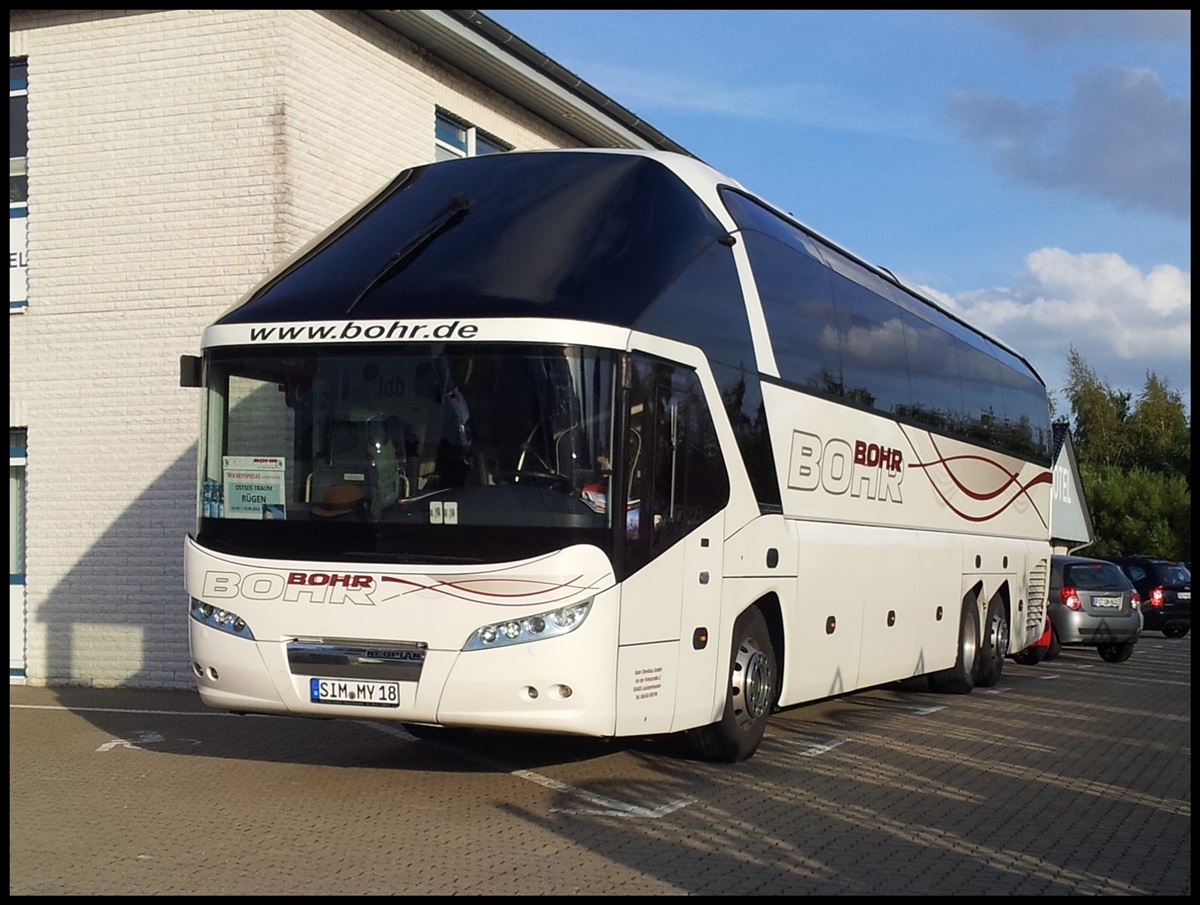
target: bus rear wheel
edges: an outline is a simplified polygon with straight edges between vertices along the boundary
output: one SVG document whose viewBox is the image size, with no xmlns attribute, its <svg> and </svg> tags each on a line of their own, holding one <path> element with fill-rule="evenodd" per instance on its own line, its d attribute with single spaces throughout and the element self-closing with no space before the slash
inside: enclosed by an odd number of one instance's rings
<svg viewBox="0 0 1200 905">
<path fill-rule="evenodd" d="M 978 687 L 994 687 L 1001 677 L 1004 661 L 1008 654 L 1009 640 L 1009 630 L 1006 610 L 999 599 L 994 599 L 988 604 L 985 627 L 981 648 L 976 663 L 974 678 L 974 685 Z"/>
<path fill-rule="evenodd" d="M 705 760 L 721 762 L 736 762 L 748 759 L 758 749 L 776 698 L 777 671 L 775 654 L 766 621 L 759 608 L 751 606 L 735 622 L 728 683 L 724 708 L 721 720 L 693 731 L 693 742 L 697 753 Z"/>
<path fill-rule="evenodd" d="M 930 685 L 935 692 L 950 694 L 968 694 L 974 687 L 975 662 L 978 655 L 979 643 L 979 620 L 977 606 L 973 600 L 968 600 L 964 605 L 961 618 L 956 661 L 953 667 L 933 673 L 930 677 Z"/>
</svg>

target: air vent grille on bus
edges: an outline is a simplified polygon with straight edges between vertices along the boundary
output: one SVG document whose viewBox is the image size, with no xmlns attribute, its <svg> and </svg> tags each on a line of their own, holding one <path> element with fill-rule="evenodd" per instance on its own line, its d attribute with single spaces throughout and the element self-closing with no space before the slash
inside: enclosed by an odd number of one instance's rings
<svg viewBox="0 0 1200 905">
<path fill-rule="evenodd" d="M 1044 559 L 1038 561 L 1031 570 L 1027 582 L 1027 592 L 1026 625 L 1029 630 L 1040 630 L 1043 625 L 1046 606 L 1049 564 L 1048 560 Z"/>
</svg>

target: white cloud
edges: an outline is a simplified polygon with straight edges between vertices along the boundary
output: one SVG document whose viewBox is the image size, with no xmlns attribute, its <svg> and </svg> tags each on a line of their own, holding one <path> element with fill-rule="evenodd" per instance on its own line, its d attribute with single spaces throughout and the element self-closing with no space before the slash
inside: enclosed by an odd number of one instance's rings
<svg viewBox="0 0 1200 905">
<path fill-rule="evenodd" d="M 1147 373 L 1152 372 L 1183 396 L 1190 411 L 1190 350 L 1191 330 L 1190 274 L 1170 265 L 1160 265 L 1145 273 L 1115 253 L 1074 254 L 1059 248 L 1043 248 L 1028 254 L 1017 288 L 996 288 L 959 294 L 946 305 L 971 323 L 996 336 L 1028 358 L 1060 399 L 1067 373 L 1067 354 L 1073 346 L 1097 375 L 1115 389 L 1138 395 L 1144 387 Z M 923 287 L 924 291 L 947 304 L 946 295 Z"/>
</svg>

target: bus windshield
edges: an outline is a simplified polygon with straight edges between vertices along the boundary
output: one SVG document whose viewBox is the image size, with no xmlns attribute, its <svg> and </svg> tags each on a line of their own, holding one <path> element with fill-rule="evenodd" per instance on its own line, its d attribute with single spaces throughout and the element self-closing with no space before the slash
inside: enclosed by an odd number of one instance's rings
<svg viewBox="0 0 1200 905">
<path fill-rule="evenodd" d="M 416 344 L 212 349 L 206 354 L 206 403 L 200 451 L 199 540 L 235 555 L 317 560 L 343 558 L 395 562 L 497 562 L 538 555 L 574 542 L 611 546 L 606 491 L 613 447 L 614 352 L 590 348 L 537 344 Z"/>
</svg>

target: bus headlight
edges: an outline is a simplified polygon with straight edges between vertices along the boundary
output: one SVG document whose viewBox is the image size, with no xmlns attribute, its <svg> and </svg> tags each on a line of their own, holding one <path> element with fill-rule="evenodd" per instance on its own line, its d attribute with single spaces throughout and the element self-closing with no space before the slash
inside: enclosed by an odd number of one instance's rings
<svg viewBox="0 0 1200 905">
<path fill-rule="evenodd" d="M 593 601 L 590 599 L 550 611 L 529 616 L 485 625 L 474 631 L 463 646 L 462 651 L 479 650 L 529 642 L 563 635 L 575 630 L 587 617 Z"/>
<path fill-rule="evenodd" d="M 230 634 L 249 640 L 255 640 L 252 632 L 245 621 L 239 615 L 228 610 L 211 605 L 195 598 L 191 598 L 190 614 L 193 619 L 205 625 Z"/>
</svg>

